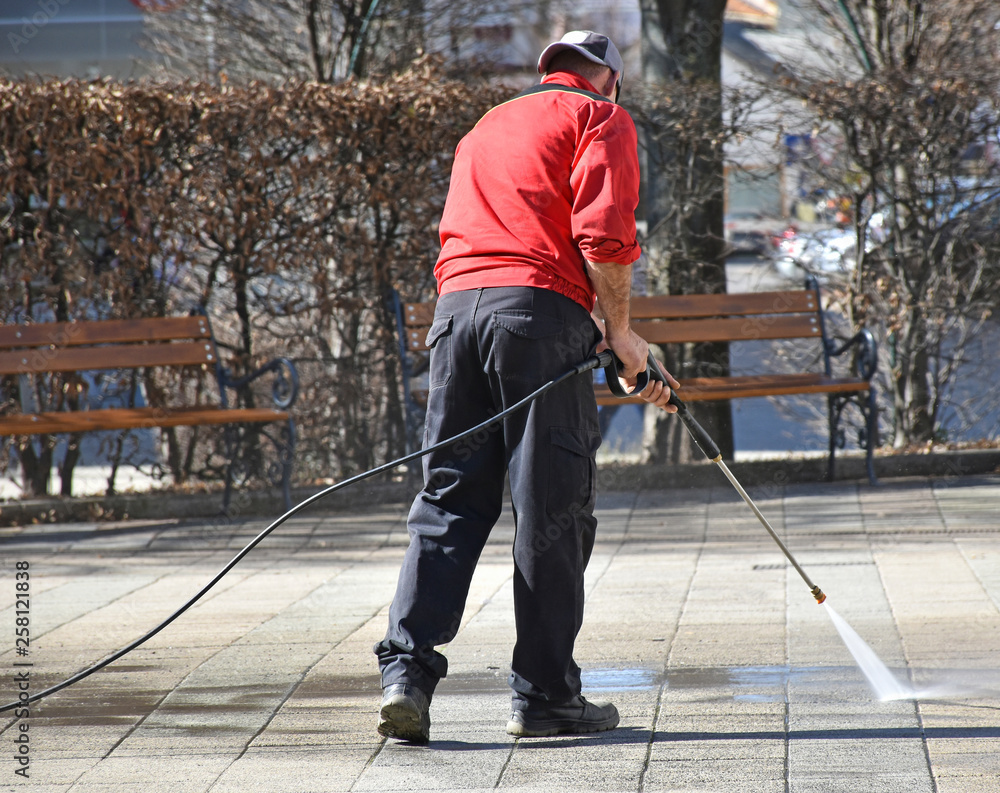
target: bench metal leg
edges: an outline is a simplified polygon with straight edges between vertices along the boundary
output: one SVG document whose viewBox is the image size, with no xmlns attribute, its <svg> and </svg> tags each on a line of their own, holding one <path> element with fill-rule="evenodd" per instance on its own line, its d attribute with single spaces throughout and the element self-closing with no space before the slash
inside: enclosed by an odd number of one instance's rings
<svg viewBox="0 0 1000 793">
<path fill-rule="evenodd" d="M 843 401 L 831 393 L 828 397 L 828 418 L 829 440 L 828 470 L 827 475 L 828 481 L 835 481 L 835 452 L 838 447 L 843 447 L 843 437 L 839 427 L 843 406 Z"/>
<path fill-rule="evenodd" d="M 867 394 L 843 395 L 832 394 L 828 396 L 829 424 L 829 441 L 828 480 L 833 481 L 835 477 L 835 453 L 837 448 L 844 448 L 846 444 L 844 431 L 839 428 L 844 408 L 850 403 L 854 403 L 861 411 L 864 421 L 864 429 L 859 432 L 859 445 L 866 450 L 866 471 L 870 484 L 875 485 L 877 481 L 874 469 L 874 450 L 878 444 L 878 416 L 875 389 L 870 388 Z"/>
<path fill-rule="evenodd" d="M 261 434 L 267 438 L 274 447 L 277 454 L 277 460 L 267 465 L 261 473 L 274 485 L 280 487 L 285 510 L 291 509 L 292 505 L 290 486 L 297 437 L 294 421 L 290 418 L 280 426 L 277 434 L 262 428 Z M 245 429 L 232 426 L 225 429 L 225 448 L 228 461 L 226 472 L 222 512 L 229 516 L 234 484 L 238 476 L 247 477 L 252 473 L 250 465 L 242 454 L 245 436 Z"/>
<path fill-rule="evenodd" d="M 229 516 L 233 485 L 237 469 L 240 464 L 238 453 L 241 445 L 239 437 L 239 428 L 235 426 L 226 426 L 224 430 L 224 447 L 227 460 L 222 510 L 223 515 Z"/>
<path fill-rule="evenodd" d="M 276 444 L 279 452 L 280 478 L 285 510 L 291 509 L 292 503 L 290 487 L 292 468 L 297 437 L 294 422 L 290 417 L 287 424 L 282 430 L 282 442 Z"/>
</svg>

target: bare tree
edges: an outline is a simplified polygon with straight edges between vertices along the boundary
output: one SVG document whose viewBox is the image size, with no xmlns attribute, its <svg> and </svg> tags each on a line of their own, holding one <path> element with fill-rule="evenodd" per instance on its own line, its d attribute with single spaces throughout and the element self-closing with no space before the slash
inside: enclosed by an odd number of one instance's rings
<svg viewBox="0 0 1000 793">
<path fill-rule="evenodd" d="M 422 55 L 443 54 L 454 64 L 467 66 L 486 61 L 510 48 L 514 20 L 529 23 L 545 36 L 553 15 L 569 2 L 560 0 L 535 3 L 524 0 L 496 0 L 464 4 L 438 0 L 247 0 L 237 3 L 220 0 L 193 0 L 171 12 L 147 15 L 145 45 L 154 55 L 159 68 L 171 75 L 240 81 L 292 79 L 334 83 L 345 79 L 402 70 Z"/>
<path fill-rule="evenodd" d="M 841 144 L 841 156 L 822 168 L 820 178 L 853 203 L 857 261 L 852 277 L 843 284 L 851 320 L 884 330 L 892 405 L 892 441 L 897 448 L 939 440 L 955 377 L 966 358 L 966 346 L 1000 304 L 1000 160 L 997 156 L 1000 107 L 1000 10 L 994 4 L 947 1 L 929 4 L 915 0 L 813 0 L 818 17 L 837 35 L 838 47 L 828 48 L 824 64 L 786 63 L 777 89 L 807 111 L 797 122 L 800 129 L 835 132 Z"/>
</svg>

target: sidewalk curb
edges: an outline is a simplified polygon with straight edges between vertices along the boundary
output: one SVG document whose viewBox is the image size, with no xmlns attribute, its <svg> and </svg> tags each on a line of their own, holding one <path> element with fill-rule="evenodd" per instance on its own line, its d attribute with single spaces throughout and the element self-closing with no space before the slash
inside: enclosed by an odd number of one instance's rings
<svg viewBox="0 0 1000 793">
<path fill-rule="evenodd" d="M 248 519 L 276 518 L 285 512 L 276 492 L 236 492 L 228 515 L 221 514 L 222 493 L 157 493 L 127 494 L 103 497 L 33 499 L 0 503 L 0 526 L 21 526 L 37 523 L 88 522 L 135 519 L 174 519 L 213 518 L 220 526 Z M 719 485 L 725 480 L 709 461 L 680 465 L 603 464 L 598 467 L 598 491 L 684 489 Z M 926 477 L 948 478 L 1000 472 L 1000 450 L 943 451 L 929 454 L 875 456 L 877 478 Z M 744 487 L 780 487 L 788 484 L 826 481 L 827 458 L 794 458 L 728 463 L 728 467 Z M 375 478 L 350 489 L 332 494 L 305 510 L 326 513 L 362 507 L 376 503 L 407 503 L 419 487 L 415 481 L 388 481 Z M 844 456 L 837 459 L 836 481 L 859 481 L 868 484 L 863 456 Z M 322 487 L 296 488 L 291 495 L 295 504 L 322 491 Z"/>
</svg>

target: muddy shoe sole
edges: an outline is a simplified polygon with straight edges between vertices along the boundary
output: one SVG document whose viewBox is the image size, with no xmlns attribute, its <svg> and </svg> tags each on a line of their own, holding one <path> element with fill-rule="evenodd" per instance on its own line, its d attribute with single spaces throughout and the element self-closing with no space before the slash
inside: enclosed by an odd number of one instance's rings
<svg viewBox="0 0 1000 793">
<path fill-rule="evenodd" d="M 419 698 L 404 692 L 393 692 L 387 689 L 387 694 L 381 704 L 377 729 L 378 733 L 384 736 L 415 743 L 425 743 L 429 741 L 430 720 L 427 707 L 418 701 Z"/>
</svg>

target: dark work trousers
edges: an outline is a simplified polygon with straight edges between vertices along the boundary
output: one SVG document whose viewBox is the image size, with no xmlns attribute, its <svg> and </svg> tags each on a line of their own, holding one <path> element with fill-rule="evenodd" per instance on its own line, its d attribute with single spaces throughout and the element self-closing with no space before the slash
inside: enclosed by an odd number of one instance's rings
<svg viewBox="0 0 1000 793">
<path fill-rule="evenodd" d="M 414 684 L 430 695 L 447 670 L 447 659 L 434 648 L 452 640 L 458 631 L 475 566 L 502 508 L 505 470 L 509 476 L 515 524 L 513 585 L 516 635 L 509 682 L 516 696 L 560 702 L 580 693 L 580 670 L 573 658 L 573 646 L 583 619 L 585 570 L 594 544 L 595 456 L 601 439 L 590 373 L 566 381 L 494 427 L 423 458 L 424 487 L 414 500 L 408 519 L 410 543 L 403 562 L 385 639 L 375 646 L 384 687 L 401 682 Z M 593 354 L 601 335 L 586 310 L 570 299 L 544 288 L 499 287 L 444 294 L 438 301 L 428 340 L 431 348 L 425 448 L 488 419 Z"/>
</svg>

